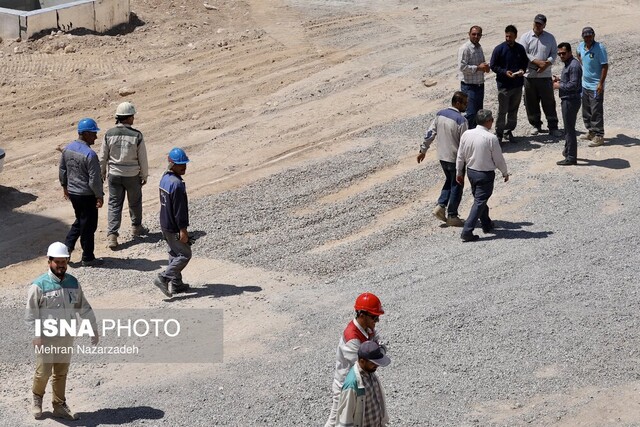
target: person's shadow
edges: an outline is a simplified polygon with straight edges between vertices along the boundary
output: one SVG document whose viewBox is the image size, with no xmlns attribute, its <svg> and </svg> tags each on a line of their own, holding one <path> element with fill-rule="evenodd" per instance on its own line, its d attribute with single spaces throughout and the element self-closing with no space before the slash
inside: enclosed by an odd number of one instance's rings
<svg viewBox="0 0 640 427">
<path fill-rule="evenodd" d="M 500 239 L 540 239 L 545 238 L 552 234 L 552 231 L 531 232 L 523 229 L 522 227 L 534 225 L 530 222 L 512 222 L 500 220 L 495 220 L 494 222 L 495 226 L 493 231 L 489 234 L 483 236 L 481 239 L 486 241 Z"/>
<path fill-rule="evenodd" d="M 630 163 L 627 159 L 614 158 L 599 160 L 588 159 L 582 158 L 577 158 L 578 162 L 575 166 L 593 166 L 600 167 L 617 170 L 625 169 L 630 168 Z"/>
<path fill-rule="evenodd" d="M 612 138 L 605 138 L 605 145 L 602 147 L 606 147 L 608 145 L 620 145 L 626 147 L 632 147 L 640 144 L 640 139 L 631 137 L 623 134 L 619 134 Z"/>
<path fill-rule="evenodd" d="M 43 412 L 43 418 L 50 418 L 63 425 L 74 426 L 78 426 L 95 427 L 103 425 L 120 425 L 129 424 L 135 421 L 142 420 L 158 420 L 163 418 L 166 413 L 162 410 L 146 406 L 139 406 L 135 407 L 115 408 L 108 408 L 102 409 L 92 412 L 82 412 L 76 413 L 81 419 L 73 421 L 53 417 L 52 412 Z"/>
<path fill-rule="evenodd" d="M 194 298 L 207 297 L 218 298 L 242 294 L 246 292 L 261 292 L 263 289 L 259 286 L 252 285 L 244 286 L 239 286 L 227 284 L 206 284 L 196 287 L 191 287 L 186 293 L 174 294 L 171 300 L 182 300 Z"/>
</svg>

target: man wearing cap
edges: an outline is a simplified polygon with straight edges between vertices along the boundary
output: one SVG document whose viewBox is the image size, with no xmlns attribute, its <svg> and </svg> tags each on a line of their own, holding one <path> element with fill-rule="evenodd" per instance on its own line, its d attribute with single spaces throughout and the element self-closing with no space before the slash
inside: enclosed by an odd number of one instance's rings
<svg viewBox="0 0 640 427">
<path fill-rule="evenodd" d="M 490 71 L 489 64 L 485 62 L 485 57 L 480 42 L 482 35 L 482 28 L 479 26 L 472 26 L 469 31 L 469 40 L 460 47 L 458 53 L 458 75 L 460 82 L 461 91 L 468 95 L 468 104 L 465 116 L 468 122 L 469 128 L 474 128 L 476 125 L 475 115 L 478 110 L 483 108 L 484 90 L 484 74 Z"/>
<path fill-rule="evenodd" d="M 557 56 L 557 43 L 555 37 L 544 30 L 547 20 L 544 15 L 539 14 L 534 17 L 533 29 L 524 34 L 520 40 L 520 44 L 525 48 L 529 61 L 524 80 L 524 100 L 529 122 L 532 126 L 530 135 L 538 135 L 542 130 L 540 103 L 546 117 L 550 134 L 555 137 L 561 137 L 562 133 L 558 128 L 558 121 L 552 78 L 552 71 L 551 67 Z"/>
<path fill-rule="evenodd" d="M 493 192 L 496 168 L 501 171 L 505 183 L 509 180 L 509 175 L 497 136 L 490 132 L 494 120 L 490 110 L 482 109 L 477 114 L 478 125 L 476 129 L 466 131 L 462 136 L 456 164 L 457 174 L 456 179 L 459 183 L 463 183 L 465 166 L 474 199 L 472 207 L 463 227 L 461 238 L 464 242 L 476 241 L 480 237 L 472 233 L 479 218 L 484 234 L 491 232 L 494 228 L 494 224 L 489 215 L 489 208 L 487 203 Z"/>
<path fill-rule="evenodd" d="M 608 56 L 605 46 L 600 43 L 595 41 L 595 33 L 592 27 L 585 27 L 582 31 L 583 42 L 580 43 L 577 50 L 577 58 L 582 64 L 582 113 L 584 124 L 588 132 L 580 139 L 591 140 L 590 147 L 596 147 L 604 144 L 604 120 L 603 107 L 605 82 L 608 71 Z"/>
<path fill-rule="evenodd" d="M 359 295 L 354 303 L 355 317 L 347 326 L 342 333 L 336 353 L 336 361 L 334 377 L 332 388 L 333 395 L 331 413 L 324 427 L 332 427 L 336 425 L 336 420 L 339 400 L 343 389 L 343 385 L 346 377 L 352 367 L 357 362 L 358 356 L 358 351 L 362 343 L 369 341 L 380 342 L 380 338 L 375 329 L 375 325 L 379 321 L 379 317 L 384 313 L 381 302 L 377 296 L 371 293 L 366 292 Z"/>
<path fill-rule="evenodd" d="M 139 236 L 149 232 L 142 224 L 142 186 L 146 183 L 148 176 L 148 164 L 146 148 L 142 132 L 132 127 L 135 118 L 136 110 L 133 104 L 129 102 L 123 102 L 117 106 L 115 117 L 117 125 L 106 132 L 100 153 L 100 163 L 103 180 L 108 179 L 109 190 L 107 244 L 110 249 L 115 250 L 117 247 L 125 196 L 128 202 L 131 225 L 131 231 L 134 236 Z"/>
<path fill-rule="evenodd" d="M 466 109 L 468 98 L 466 94 L 457 90 L 453 95 L 450 107 L 439 111 L 428 130 L 421 145 L 417 159 L 418 164 L 424 160 L 429 145 L 435 140 L 437 148 L 437 154 L 445 176 L 445 180 L 437 204 L 432 213 L 438 219 L 444 222 L 449 226 L 461 227 L 464 223 L 459 217 L 458 208 L 463 194 L 463 186 L 458 184 L 455 179 L 456 173 L 456 157 L 461 135 L 468 129 L 468 123 L 462 114 Z"/>
<path fill-rule="evenodd" d="M 66 403 L 66 381 L 75 337 L 66 335 L 56 336 L 40 336 L 37 332 L 36 323 L 43 319 L 65 320 L 69 321 L 79 316 L 83 319 L 88 319 L 92 328 L 91 344 L 96 345 L 99 341 L 95 316 L 91 306 L 87 300 L 77 279 L 73 276 L 66 273 L 70 256 L 67 246 L 59 241 L 50 245 L 47 252 L 48 260 L 48 271 L 35 279 L 29 287 L 25 315 L 25 319 L 32 331 L 34 350 L 36 354 L 36 369 L 33 379 L 32 391 L 33 395 L 32 414 L 36 419 L 42 418 L 42 403 L 48 381 L 51 376 L 53 416 L 70 420 L 78 419 Z"/>
<path fill-rule="evenodd" d="M 103 206 L 103 184 L 100 173 L 100 167 L 97 154 L 90 147 L 95 143 L 99 129 L 95 120 L 86 117 L 78 122 L 78 138 L 66 146 L 62 151 L 59 167 L 59 181 L 62 186 L 64 198 L 71 201 L 75 215 L 75 220 L 65 239 L 65 243 L 71 254 L 79 238 L 82 249 L 81 265 L 89 267 L 102 264 L 102 260 L 95 257 L 94 251 L 95 247 L 94 235 L 98 225 L 98 209 Z"/>
<path fill-rule="evenodd" d="M 382 427 L 388 424 L 389 418 L 387 413 L 383 389 L 375 373 L 378 367 L 387 367 L 391 361 L 379 344 L 373 341 L 365 341 L 358 350 L 358 361 L 351 369 L 344 382 L 339 401 L 337 426 L 342 427 L 352 426 L 357 427 Z"/>
<path fill-rule="evenodd" d="M 169 248 L 169 264 L 165 270 L 157 275 L 153 284 L 160 289 L 166 297 L 170 297 L 175 293 L 186 292 L 190 286 L 182 281 L 182 272 L 189 262 L 192 256 L 188 232 L 189 220 L 188 201 L 186 187 L 182 177 L 186 172 L 187 164 L 190 160 L 183 149 L 175 147 L 168 153 L 168 168 L 161 178 L 159 189 L 160 201 L 160 227 Z"/>
<path fill-rule="evenodd" d="M 557 165 L 564 166 L 573 165 L 577 165 L 577 143 L 575 125 L 578 112 L 580 108 L 581 100 L 581 91 L 582 69 L 578 60 L 572 54 L 570 43 L 563 42 L 558 45 L 558 55 L 564 63 L 564 67 L 560 79 L 554 76 L 554 89 L 558 89 L 561 102 L 562 115 L 565 129 L 565 146 L 563 151 L 564 159 L 557 162 Z"/>
<path fill-rule="evenodd" d="M 508 25 L 505 29 L 505 41 L 496 47 L 492 54 L 490 62 L 491 69 L 495 73 L 498 91 L 498 110 L 495 128 L 497 137 L 501 143 L 504 137 L 509 142 L 515 142 L 512 132 L 516 128 L 518 112 L 522 97 L 522 90 L 524 83 L 524 73 L 528 66 L 529 60 L 526 52 L 523 46 L 516 42 L 517 30 L 514 25 Z"/>
</svg>

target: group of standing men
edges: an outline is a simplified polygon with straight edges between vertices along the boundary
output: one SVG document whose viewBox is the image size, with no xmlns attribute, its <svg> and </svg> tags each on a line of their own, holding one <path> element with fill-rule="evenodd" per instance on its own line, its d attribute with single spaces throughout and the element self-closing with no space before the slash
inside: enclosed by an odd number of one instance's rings
<svg viewBox="0 0 640 427">
<path fill-rule="evenodd" d="M 25 319 L 32 327 L 38 319 L 60 316 L 69 322 L 77 314 L 90 321 L 95 332 L 95 315 L 77 279 L 66 271 L 78 238 L 82 249 L 81 265 L 87 267 L 103 265 L 103 260 L 96 258 L 94 236 L 98 222 L 98 209 L 102 207 L 104 199 L 103 182 L 108 179 L 109 193 L 108 230 L 108 248 L 116 249 L 125 195 L 128 201 L 133 235 L 142 235 L 148 231 L 142 224 L 142 186 L 147 182 L 148 170 L 146 150 L 142 133 L 132 127 L 136 110 L 132 103 L 125 102 L 116 107 L 116 127 L 108 130 L 99 155 L 90 147 L 96 142 L 99 129 L 96 120 L 89 118 L 80 119 L 77 126 L 78 138 L 63 148 L 59 168 L 59 178 L 65 199 L 71 200 L 76 218 L 64 242 L 53 242 L 47 250 L 48 268 L 46 273 L 34 280 L 29 288 Z M 160 224 L 163 235 L 168 244 L 169 264 L 165 271 L 158 274 L 153 283 L 167 296 L 188 290 L 190 286 L 183 282 L 181 272 L 192 258 L 187 229 L 189 224 L 187 192 L 183 179 L 189 159 L 182 148 L 173 148 L 168 155 L 168 166 L 160 182 Z M 67 404 L 65 393 L 71 354 L 66 352 L 64 357 L 54 357 L 36 350 L 36 369 L 33 380 L 32 416 L 37 419 L 42 417 L 43 398 L 47 384 L 51 377 L 53 416 L 75 421 L 78 417 Z M 33 347 L 68 347 L 73 344 L 73 337 L 37 337 L 34 332 Z M 95 346 L 100 339 L 95 335 L 91 340 Z"/>
<path fill-rule="evenodd" d="M 545 31 L 547 18 L 540 13 L 534 17 L 533 28 L 517 40 L 517 28 L 509 24 L 505 29 L 505 41 L 496 47 L 487 63 L 480 43 L 482 28 L 474 25 L 469 31 L 469 39 L 458 50 L 458 73 L 461 90 L 454 93 L 451 106 L 438 112 L 426 133 L 417 158 L 421 163 L 429 146 L 435 139 L 440 163 L 446 177 L 433 215 L 447 225 L 463 227 L 461 237 L 464 242 L 479 240 L 473 231 L 479 218 L 485 234 L 494 230 L 494 223 L 490 218 L 487 202 L 493 191 L 494 170 L 499 168 L 505 182 L 510 178 L 500 145 L 504 141 L 515 142 L 513 132 L 517 124 L 517 115 L 523 94 L 528 120 L 531 125 L 530 136 L 542 133 L 542 110 L 546 117 L 550 135 L 557 138 L 563 135 L 558 126 L 554 89 L 559 90 L 565 133 L 564 159 L 556 163 L 562 166 L 577 164 L 577 142 L 575 126 L 578 111 L 582 105 L 584 125 L 589 132 L 580 138 L 591 141 L 590 148 L 604 145 L 604 121 L 603 112 L 604 84 L 608 70 L 608 59 L 605 47 L 594 40 L 596 32 L 589 26 L 582 30 L 583 41 L 578 45 L 577 58 L 572 55 L 570 43 L 557 44 L 554 36 Z M 498 92 L 498 112 L 495 121 L 491 111 L 483 109 L 484 95 L 484 74 L 491 70 L 495 73 Z M 459 216 L 458 209 L 462 196 L 465 172 L 471 184 L 474 203 L 468 218 L 464 222 Z M 551 68 L 558 55 L 565 65 L 561 77 L 553 76 Z M 489 131 L 495 123 L 495 134 Z"/>
</svg>

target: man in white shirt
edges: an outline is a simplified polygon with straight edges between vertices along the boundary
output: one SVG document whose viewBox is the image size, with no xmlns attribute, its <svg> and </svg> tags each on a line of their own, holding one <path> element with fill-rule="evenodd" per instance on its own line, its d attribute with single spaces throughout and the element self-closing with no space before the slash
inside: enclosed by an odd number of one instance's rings
<svg viewBox="0 0 640 427">
<path fill-rule="evenodd" d="M 482 109 L 476 115 L 478 126 L 474 129 L 466 131 L 462 136 L 457 156 L 456 167 L 457 174 L 456 179 L 461 185 L 464 180 L 465 165 L 467 175 L 470 182 L 474 201 L 470 212 L 464 224 L 461 236 L 463 242 L 477 241 L 480 236 L 472 234 L 479 218 L 484 234 L 493 231 L 494 224 L 489 215 L 489 208 L 487 203 L 493 192 L 496 168 L 500 170 L 505 183 L 509 180 L 509 175 L 497 136 L 490 132 L 494 120 L 490 110 Z"/>
</svg>

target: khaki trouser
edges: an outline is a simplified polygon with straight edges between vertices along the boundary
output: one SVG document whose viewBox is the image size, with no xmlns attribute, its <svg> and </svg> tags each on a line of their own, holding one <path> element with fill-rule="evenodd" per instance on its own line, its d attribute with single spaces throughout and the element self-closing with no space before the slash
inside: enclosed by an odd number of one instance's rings
<svg viewBox="0 0 640 427">
<path fill-rule="evenodd" d="M 48 354 L 36 354 L 36 368 L 33 380 L 32 393 L 41 397 L 44 396 L 47 383 L 51 376 L 52 395 L 52 401 L 53 405 L 60 405 L 66 402 L 65 392 L 67 375 L 70 363 L 71 354 L 58 354 L 54 355 Z M 55 341 L 58 346 L 73 346 L 73 340 L 66 340 L 62 341 Z M 52 345 L 49 343 L 44 343 L 45 346 Z"/>
</svg>

